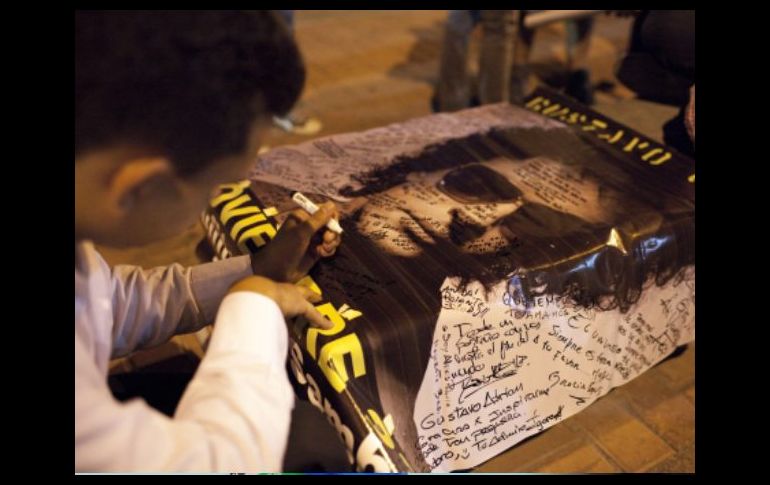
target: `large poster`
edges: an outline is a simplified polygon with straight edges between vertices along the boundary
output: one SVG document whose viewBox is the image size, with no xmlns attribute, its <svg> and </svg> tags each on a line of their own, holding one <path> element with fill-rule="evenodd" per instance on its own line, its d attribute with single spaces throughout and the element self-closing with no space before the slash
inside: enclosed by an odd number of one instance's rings
<svg viewBox="0 0 770 485">
<path fill-rule="evenodd" d="M 352 469 L 370 471 L 448 471 L 470 469 L 590 405 L 613 388 L 632 379 L 669 355 L 676 347 L 694 339 L 694 162 L 548 90 L 539 90 L 524 109 L 502 104 L 421 118 L 360 133 L 337 135 L 293 146 L 277 148 L 260 157 L 248 180 L 222 187 L 203 219 L 218 258 L 258 250 L 274 237 L 283 213 L 294 209 L 290 194 L 298 190 L 318 202 L 333 198 L 342 211 L 343 243 L 335 257 L 320 263 L 302 282 L 324 296 L 317 308 L 335 324 L 331 330 L 308 329 L 304 321 L 295 321 L 289 369 L 298 393 L 324 412 L 346 446 Z"/>
</svg>

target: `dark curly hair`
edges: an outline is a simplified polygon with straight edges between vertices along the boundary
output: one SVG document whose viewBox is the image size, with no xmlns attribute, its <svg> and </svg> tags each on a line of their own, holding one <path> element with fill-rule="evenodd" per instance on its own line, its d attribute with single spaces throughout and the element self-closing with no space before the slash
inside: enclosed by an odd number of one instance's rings
<svg viewBox="0 0 770 485">
<path fill-rule="evenodd" d="M 246 147 L 251 126 L 257 117 L 288 112 L 299 96 L 305 81 L 305 70 L 298 48 L 283 23 L 271 11 L 76 11 L 75 19 L 75 157 L 86 151 L 114 143 L 134 143 L 160 150 L 171 159 L 180 175 L 190 175 L 218 157 L 242 152 Z"/>
</svg>

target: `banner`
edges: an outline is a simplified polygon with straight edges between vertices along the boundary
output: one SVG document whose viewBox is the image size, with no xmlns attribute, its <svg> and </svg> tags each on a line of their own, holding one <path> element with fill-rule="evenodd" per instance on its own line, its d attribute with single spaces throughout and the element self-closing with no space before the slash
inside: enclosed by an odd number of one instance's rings
<svg viewBox="0 0 770 485">
<path fill-rule="evenodd" d="M 324 412 L 346 446 L 353 470 L 387 472 L 468 470 L 588 406 L 611 389 L 634 378 L 694 338 L 694 161 L 549 90 L 540 89 L 528 99 L 527 109 L 501 104 L 420 118 L 359 133 L 336 135 L 262 154 L 248 180 L 223 186 L 202 218 L 217 258 L 258 251 L 276 235 L 283 214 L 296 208 L 290 195 L 298 190 L 317 203 L 333 198 L 340 208 L 344 239 L 335 257 L 321 261 L 303 283 L 324 297 L 317 309 L 335 324 L 331 330 L 310 329 L 301 319 L 293 323 L 290 371 L 298 394 Z"/>
</svg>

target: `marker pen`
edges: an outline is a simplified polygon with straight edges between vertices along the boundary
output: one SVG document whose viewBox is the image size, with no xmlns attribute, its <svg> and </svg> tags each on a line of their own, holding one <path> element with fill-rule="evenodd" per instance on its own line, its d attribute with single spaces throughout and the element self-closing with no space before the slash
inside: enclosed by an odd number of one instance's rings
<svg viewBox="0 0 770 485">
<path fill-rule="evenodd" d="M 307 198 L 300 192 L 295 192 L 292 196 L 292 200 L 311 215 L 315 214 L 319 209 L 319 207 Z M 338 234 L 342 234 L 343 230 L 339 223 L 336 219 L 332 219 L 327 223 L 326 227 L 330 230 Z"/>
</svg>

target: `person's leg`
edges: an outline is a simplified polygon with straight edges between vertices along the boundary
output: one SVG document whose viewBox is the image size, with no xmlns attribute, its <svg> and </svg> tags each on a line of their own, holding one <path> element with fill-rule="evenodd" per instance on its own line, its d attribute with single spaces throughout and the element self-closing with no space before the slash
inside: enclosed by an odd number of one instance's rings
<svg viewBox="0 0 770 485">
<path fill-rule="evenodd" d="M 570 20 L 566 22 L 567 40 L 567 65 L 569 74 L 566 89 L 566 93 L 581 102 L 587 105 L 593 104 L 593 91 L 590 80 L 590 72 L 588 66 L 588 58 L 591 38 L 594 22 L 594 17 L 585 17 L 580 19 Z"/>
<path fill-rule="evenodd" d="M 651 10 L 642 12 L 636 19 L 632 31 L 632 36 L 628 53 L 623 60 L 617 74 L 618 79 L 635 92 L 641 98 L 677 106 L 681 108 L 677 115 L 663 126 L 663 142 L 694 158 L 694 145 L 687 131 L 685 123 L 685 112 L 695 75 L 694 44 L 694 32 L 695 26 L 694 11 Z"/>
<path fill-rule="evenodd" d="M 486 104 L 509 100 L 511 70 L 513 59 L 513 40 L 519 11 L 509 10 L 481 10 L 481 21 L 483 32 L 480 57 L 479 74 L 479 97 L 481 104 Z"/>
<path fill-rule="evenodd" d="M 470 36 L 478 21 L 479 11 L 463 10 L 450 10 L 447 20 L 441 54 L 438 80 L 433 105 L 433 111 L 454 111 L 468 107 L 471 97 L 467 63 L 468 59 L 468 49 Z"/>
<path fill-rule="evenodd" d="M 590 16 L 566 21 L 567 47 L 567 66 L 570 71 L 581 69 L 588 69 L 588 59 L 590 47 L 591 36 L 594 24 L 594 17 Z"/>
<path fill-rule="evenodd" d="M 535 36 L 536 30 L 528 28 L 523 24 L 528 11 L 521 10 L 516 21 L 516 30 L 514 38 L 513 53 L 513 59 L 511 69 L 509 99 L 512 104 L 523 104 L 524 99 L 535 87 L 537 83 L 529 64 L 530 55 Z"/>
<path fill-rule="evenodd" d="M 680 152 L 694 159 L 695 155 L 694 143 L 687 130 L 685 119 L 686 113 L 686 106 L 683 106 L 679 111 L 675 117 L 671 119 L 663 125 L 663 140 L 665 144 L 676 149 Z"/>
<path fill-rule="evenodd" d="M 284 20 L 290 32 L 294 35 L 294 10 L 276 10 L 275 12 Z"/>
<path fill-rule="evenodd" d="M 695 65 L 695 47 L 694 43 L 695 31 L 695 13 L 691 10 L 654 10 L 649 12 L 646 20 L 641 27 L 641 40 L 646 50 L 651 53 L 666 70 L 685 79 L 687 88 L 694 83 Z M 688 94 L 687 89 L 682 95 L 682 102 L 686 101 Z"/>
<path fill-rule="evenodd" d="M 284 131 L 304 135 L 312 135 L 318 133 L 322 128 L 322 123 L 317 118 L 310 116 L 301 108 L 301 100 L 290 112 L 283 116 L 275 116 L 273 120 L 275 125 Z M 294 10 L 275 10 L 274 12 L 283 19 L 292 35 L 294 35 Z"/>
<path fill-rule="evenodd" d="M 654 11 L 645 11 L 638 15 L 633 26 L 629 50 L 620 65 L 617 74 L 618 79 L 637 94 L 641 98 L 682 107 L 688 100 L 690 86 L 694 83 L 695 68 L 694 63 L 694 11 Z"/>
</svg>

